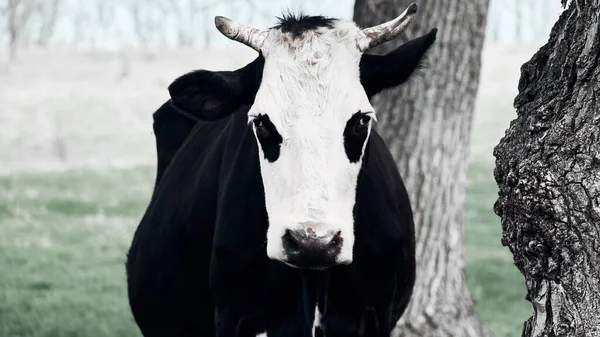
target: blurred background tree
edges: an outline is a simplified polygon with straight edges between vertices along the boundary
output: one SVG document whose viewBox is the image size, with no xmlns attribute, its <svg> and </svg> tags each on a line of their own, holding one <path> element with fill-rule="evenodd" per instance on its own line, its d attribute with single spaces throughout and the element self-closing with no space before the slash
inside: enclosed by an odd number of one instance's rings
<svg viewBox="0 0 600 337">
<path fill-rule="evenodd" d="M 219 38 L 214 26 L 213 16 L 225 14 L 253 26 L 265 28 L 275 23 L 274 17 L 287 9 L 303 9 L 307 12 L 348 18 L 352 17 L 354 0 L 299 1 L 295 0 L 232 0 L 227 2 L 214 0 L 7 0 L 0 0 L 0 22 L 4 28 L 0 33 L 0 40 L 11 46 L 11 50 L 32 44 L 72 47 L 79 49 L 103 49 L 114 50 L 132 46 L 144 48 L 185 46 L 210 47 L 226 45 L 227 41 Z M 546 39 L 548 31 L 555 21 L 555 14 L 560 6 L 545 0 L 516 1 L 512 0 L 491 0 L 486 30 L 488 43 L 529 43 Z M 382 1 L 370 0 L 364 2 L 376 6 Z M 402 2 L 388 2 L 394 6 L 402 6 Z"/>
</svg>

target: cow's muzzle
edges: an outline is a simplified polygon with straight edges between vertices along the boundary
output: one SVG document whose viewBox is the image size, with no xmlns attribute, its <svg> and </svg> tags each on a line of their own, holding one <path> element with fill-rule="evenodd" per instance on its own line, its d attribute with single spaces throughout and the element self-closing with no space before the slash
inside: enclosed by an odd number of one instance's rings
<svg viewBox="0 0 600 337">
<path fill-rule="evenodd" d="M 336 264 L 339 255 L 343 244 L 343 240 L 341 232 L 331 232 L 322 236 L 317 236 L 315 232 L 310 229 L 292 230 L 287 229 L 282 237 L 283 247 L 286 257 L 286 263 L 296 268 L 319 269 L 325 269 Z"/>
</svg>

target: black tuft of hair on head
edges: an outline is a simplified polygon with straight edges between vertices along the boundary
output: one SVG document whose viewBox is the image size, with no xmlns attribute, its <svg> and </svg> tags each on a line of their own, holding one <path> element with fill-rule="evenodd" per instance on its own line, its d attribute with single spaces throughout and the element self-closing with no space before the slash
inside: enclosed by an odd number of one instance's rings
<svg viewBox="0 0 600 337">
<path fill-rule="evenodd" d="M 295 14 L 289 12 L 283 14 L 282 17 L 276 17 L 279 21 L 277 25 L 271 28 L 280 29 L 284 33 L 290 33 L 295 38 L 302 36 L 305 32 L 317 29 L 322 27 L 333 28 L 333 24 L 338 19 L 317 15 L 319 16 L 309 16 L 303 13 Z"/>
</svg>

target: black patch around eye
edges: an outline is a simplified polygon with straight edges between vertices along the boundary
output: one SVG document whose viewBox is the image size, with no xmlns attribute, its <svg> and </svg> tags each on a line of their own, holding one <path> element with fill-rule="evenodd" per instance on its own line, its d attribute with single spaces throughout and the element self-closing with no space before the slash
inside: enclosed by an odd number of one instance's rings
<svg viewBox="0 0 600 337">
<path fill-rule="evenodd" d="M 260 115 L 255 118 L 253 122 L 255 127 L 257 137 L 264 154 L 265 159 L 270 162 L 275 162 L 279 158 L 280 154 L 280 146 L 282 142 L 282 138 L 275 126 L 270 120 L 268 115 Z"/>
<path fill-rule="evenodd" d="M 362 153 L 363 146 L 368 134 L 368 123 L 361 125 L 361 119 L 366 122 L 370 122 L 370 118 L 364 113 L 358 111 L 349 119 L 343 132 L 345 152 L 351 163 L 355 163 L 359 161 Z"/>
</svg>

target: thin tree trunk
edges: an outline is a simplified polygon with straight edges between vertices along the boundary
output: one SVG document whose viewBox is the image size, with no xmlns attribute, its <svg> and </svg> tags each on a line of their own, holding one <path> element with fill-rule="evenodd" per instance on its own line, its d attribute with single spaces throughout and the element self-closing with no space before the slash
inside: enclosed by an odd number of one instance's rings
<svg viewBox="0 0 600 337">
<path fill-rule="evenodd" d="M 12 61 L 16 58 L 18 32 L 17 23 L 17 7 L 20 3 L 16 0 L 8 0 L 7 9 L 6 7 L 7 17 L 7 29 L 9 37 L 8 45 L 9 49 L 9 60 Z"/>
<path fill-rule="evenodd" d="M 465 282 L 464 207 L 469 142 L 474 105 L 479 79 L 481 50 L 483 42 L 488 4 L 488 0 L 439 0 L 435 1 L 417 1 L 420 10 L 406 35 L 381 47 L 379 52 L 388 51 L 409 39 L 426 33 L 433 27 L 439 27 L 438 37 L 428 57 L 427 69 L 405 86 L 382 93 L 372 99 L 378 115 L 380 132 L 390 147 L 410 194 L 417 229 L 417 279 L 412 299 L 395 332 L 396 336 L 458 337 L 471 336 L 481 337 L 489 334 L 474 314 L 472 301 Z M 357 0 L 355 4 L 354 20 L 362 27 L 377 24 L 396 17 L 412 0 L 385 1 Z"/>
<path fill-rule="evenodd" d="M 517 115 L 504 137 L 495 149 L 496 163 L 495 177 L 500 190 L 494 210 L 502 218 L 503 244 L 509 247 L 514 256 L 514 262 L 526 279 L 527 299 L 532 303 L 533 315 L 524 324 L 523 337 L 566 336 L 571 337 L 600 336 L 600 0 L 573 0 L 552 29 L 549 41 L 522 67 L 518 95 L 515 100 Z"/>
<path fill-rule="evenodd" d="M 515 18 L 515 43 L 518 44 L 522 43 L 522 17 L 523 1 L 519 0 L 515 0 L 514 2 Z"/>
<path fill-rule="evenodd" d="M 40 46 L 47 47 L 54 34 L 57 22 L 59 17 L 60 7 L 63 1 L 61 0 L 46 0 L 46 2 L 36 4 L 38 5 L 37 11 L 40 16 L 39 18 L 40 24 L 39 32 L 36 43 Z"/>
</svg>

